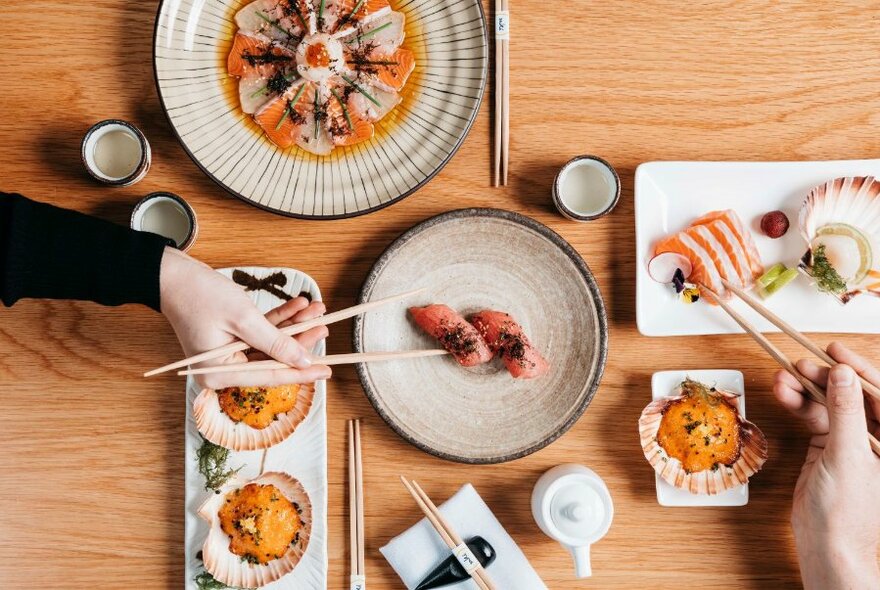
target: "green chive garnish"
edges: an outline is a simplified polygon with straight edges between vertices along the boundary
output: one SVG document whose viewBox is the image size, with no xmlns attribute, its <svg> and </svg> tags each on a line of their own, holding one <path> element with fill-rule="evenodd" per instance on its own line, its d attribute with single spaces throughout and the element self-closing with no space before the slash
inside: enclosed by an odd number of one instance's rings
<svg viewBox="0 0 880 590">
<path fill-rule="evenodd" d="M 373 36 L 380 31 L 389 27 L 392 25 L 392 22 L 389 22 L 372 30 L 362 34 L 357 37 L 358 40 L 363 40 L 369 38 Z"/>
<path fill-rule="evenodd" d="M 346 63 L 360 65 L 399 65 L 399 62 L 393 61 L 383 61 L 385 60 L 376 61 L 362 60 L 360 61 L 356 60 L 351 61 L 347 61 Z"/>
<path fill-rule="evenodd" d="M 341 75 L 342 78 L 357 91 L 362 94 L 373 103 L 381 108 L 383 105 L 375 98 L 368 93 L 355 82 L 344 75 Z"/>
<path fill-rule="evenodd" d="M 267 22 L 280 31 L 293 38 L 299 38 L 291 32 L 285 29 L 278 24 L 278 21 L 273 20 L 264 15 L 262 12 L 258 11 L 255 13 L 262 19 Z"/>
<path fill-rule="evenodd" d="M 304 82 L 292 100 L 288 102 L 288 105 L 281 117 L 276 125 L 275 130 L 278 130 L 283 123 L 284 119 L 290 114 L 293 107 L 299 100 L 302 95 L 305 91 L 306 83 Z"/>
<path fill-rule="evenodd" d="M 259 89 L 252 94 L 251 97 L 252 98 L 262 94 L 266 94 L 268 91 L 268 87 L 264 87 L 260 89 Z M 289 82 L 293 80 L 296 77 L 293 75 L 289 76 L 284 76 L 285 80 Z"/>
<path fill-rule="evenodd" d="M 342 100 L 334 89 L 331 89 L 330 91 L 339 103 L 342 109 L 345 118 L 350 130 L 354 131 L 354 127 L 347 108 Z"/>
<path fill-rule="evenodd" d="M 365 2 L 367 0 L 359 0 L 349 15 L 348 14 L 347 20 L 353 18 L 354 16 L 359 10 Z"/>
<path fill-rule="evenodd" d="M 325 6 L 325 0 L 321 0 L 320 2 L 318 14 L 318 19 L 323 19 L 323 14 Z"/>
<path fill-rule="evenodd" d="M 278 130 L 280 128 L 284 121 L 291 111 L 292 107 L 292 103 L 288 101 L 288 104 L 286 108 L 275 127 L 275 130 Z"/>
<path fill-rule="evenodd" d="M 314 99 L 314 106 L 315 118 L 314 116 L 315 124 L 315 129 L 314 138 L 317 139 L 319 130 L 319 122 L 317 114 L 318 114 L 318 94 L 319 93 L 315 92 Z"/>
</svg>

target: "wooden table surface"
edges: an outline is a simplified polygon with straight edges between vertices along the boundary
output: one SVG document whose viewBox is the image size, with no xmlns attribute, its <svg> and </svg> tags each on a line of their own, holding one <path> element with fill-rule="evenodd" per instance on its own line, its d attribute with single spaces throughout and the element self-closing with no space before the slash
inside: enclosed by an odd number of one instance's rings
<svg viewBox="0 0 880 590">
<path fill-rule="evenodd" d="M 502 466 L 461 466 L 425 455 L 398 438 L 376 415 L 362 393 L 354 368 L 338 368 L 329 386 L 330 588 L 344 587 L 348 565 L 345 489 L 345 419 L 364 417 L 367 553 L 370 588 L 400 588 L 398 580 L 377 549 L 417 519 L 417 509 L 395 477 L 401 472 L 418 479 L 435 499 L 444 499 L 467 481 L 475 485 L 551 588 L 680 588 L 689 580 L 704 588 L 796 588 L 800 583 L 789 521 L 790 497 L 805 450 L 806 433 L 777 406 L 769 393 L 774 365 L 746 336 L 653 339 L 640 336 L 635 327 L 633 173 L 639 163 L 651 160 L 764 160 L 869 158 L 880 153 L 880 9 L 876 2 L 724 2 L 622 1 L 563 3 L 523 0 L 513 3 L 511 186 L 490 189 L 490 111 L 488 99 L 462 150 L 436 178 L 413 197 L 369 216 L 333 222 L 307 222 L 274 216 L 234 199 L 207 179 L 181 150 L 160 108 L 152 78 L 151 45 L 156 2 L 34 0 L 0 3 L 0 81 L 0 188 L 125 223 L 137 198 L 159 188 L 178 192 L 195 205 L 202 229 L 192 254 L 216 267 L 249 264 L 296 267 L 316 277 L 332 309 L 351 305 L 374 259 L 398 234 L 431 215 L 459 207 L 492 206 L 516 210 L 547 224 L 576 246 L 596 275 L 608 308 L 611 336 L 609 363 L 599 392 L 583 418 L 559 441 L 530 457 Z M 135 306 L 109 309 L 86 303 L 24 301 L 0 314 L 0 588 L 180 588 L 183 575 L 183 381 L 172 376 L 143 381 L 140 372 L 182 356 L 171 330 L 160 315 Z M 771 460 L 752 483 L 750 504 L 742 509 L 663 509 L 655 502 L 653 474 L 640 452 L 635 422 L 648 399 L 651 372 L 673 368 L 735 368 L 745 372 L 751 417 L 769 438 Z M 532 484 L 545 469 L 563 462 L 585 463 L 607 480 L 617 509 L 610 534 L 593 549 L 594 579 L 577 583 L 569 554 L 538 531 L 528 508 Z M 105 189 L 88 178 L 79 161 L 79 142 L 88 125 L 107 117 L 127 118 L 142 127 L 154 147 L 153 168 L 144 181 L 131 188 Z M 618 168 L 624 185 L 621 203 L 611 216 L 588 225 L 565 221 L 552 210 L 548 191 L 554 173 L 567 158 L 583 153 L 600 154 Z M 349 351 L 351 324 L 336 325 L 329 341 L 330 353 Z M 871 337 L 846 336 L 846 340 L 880 361 Z M 782 337 L 770 337 L 792 356 L 800 352 Z"/>
</svg>

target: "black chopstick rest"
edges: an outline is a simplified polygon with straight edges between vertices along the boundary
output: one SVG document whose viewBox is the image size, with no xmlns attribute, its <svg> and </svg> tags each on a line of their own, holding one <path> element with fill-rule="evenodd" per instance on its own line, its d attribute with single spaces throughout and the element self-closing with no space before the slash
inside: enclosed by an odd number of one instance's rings
<svg viewBox="0 0 880 590">
<path fill-rule="evenodd" d="M 415 590 L 428 590 L 449 585 L 469 579 L 469 575 L 454 555 L 450 555 L 425 577 Z M 496 559 L 496 553 L 493 547 L 482 537 L 476 536 L 465 541 L 466 545 L 469 547 L 483 567 L 490 565 Z"/>
</svg>

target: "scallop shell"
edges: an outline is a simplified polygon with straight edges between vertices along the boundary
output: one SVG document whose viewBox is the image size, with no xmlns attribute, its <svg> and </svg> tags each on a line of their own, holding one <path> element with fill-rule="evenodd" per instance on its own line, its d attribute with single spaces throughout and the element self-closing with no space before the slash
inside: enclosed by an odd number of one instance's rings
<svg viewBox="0 0 880 590">
<path fill-rule="evenodd" d="M 857 295 L 864 293 L 880 296 L 880 234 L 880 181 L 870 176 L 865 177 L 848 177 L 836 178 L 814 188 L 809 192 L 799 214 L 799 231 L 809 247 L 820 228 L 832 223 L 847 224 L 857 229 L 867 237 L 875 258 L 871 268 L 876 275 L 869 274 L 861 283 L 848 285 L 848 292 L 839 297 L 845 303 Z M 802 259 L 801 268 L 806 269 L 811 258 L 809 249 Z"/>
<path fill-rule="evenodd" d="M 749 478 L 759 471 L 768 458 L 767 442 L 763 434 L 757 426 L 738 415 L 739 421 L 741 446 L 739 457 L 731 466 L 720 466 L 716 469 L 697 472 L 687 472 L 679 460 L 668 455 L 656 438 L 665 409 L 671 403 L 684 398 L 682 394 L 653 401 L 643 410 L 639 422 L 640 439 L 645 457 L 664 481 L 678 488 L 687 490 L 692 493 L 714 495 L 748 482 Z M 715 393 L 736 404 L 737 394 L 716 390 Z"/>
<path fill-rule="evenodd" d="M 217 392 L 212 389 L 203 389 L 194 401 L 193 414 L 198 430 L 208 441 L 235 451 L 255 450 L 268 448 L 281 442 L 291 435 L 308 414 L 312 405 L 315 389 L 313 384 L 302 384 L 299 389 L 295 407 L 285 413 L 277 415 L 277 419 L 264 429 L 256 429 L 242 422 L 235 422 L 221 409 Z"/>
<path fill-rule="evenodd" d="M 208 522 L 210 529 L 202 549 L 205 569 L 219 582 L 235 588 L 257 588 L 268 584 L 291 572 L 301 560 L 307 549 L 311 531 L 312 515 L 311 501 L 301 483 L 286 473 L 276 472 L 267 472 L 247 482 L 234 484 L 223 488 L 219 494 L 214 494 L 199 508 L 198 515 Z M 229 538 L 222 530 L 219 516 L 219 512 L 228 493 L 250 483 L 271 484 L 278 488 L 286 498 L 300 507 L 300 515 L 303 525 L 297 543 L 290 546 L 282 557 L 265 564 L 256 564 L 245 561 L 229 550 Z"/>
</svg>

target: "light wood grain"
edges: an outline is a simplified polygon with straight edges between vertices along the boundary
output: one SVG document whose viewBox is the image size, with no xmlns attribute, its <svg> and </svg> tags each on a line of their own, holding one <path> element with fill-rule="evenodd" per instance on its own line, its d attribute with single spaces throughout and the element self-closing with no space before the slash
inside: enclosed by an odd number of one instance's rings
<svg viewBox="0 0 880 590">
<path fill-rule="evenodd" d="M 345 420 L 363 416 L 367 575 L 374 590 L 402 587 L 377 549 L 421 516 L 395 478 L 401 471 L 422 483 L 439 503 L 470 480 L 553 589 L 578 588 L 569 554 L 539 532 L 528 510 L 531 487 L 543 471 L 561 462 L 584 462 L 606 479 L 617 509 L 609 535 L 592 549 L 594 578 L 588 585 L 604 589 L 679 588 L 685 575 L 707 589 L 800 587 L 796 558 L 789 527 L 790 496 L 806 449 L 806 432 L 780 409 L 769 394 L 775 363 L 745 335 L 650 340 L 637 334 L 634 317 L 632 172 L 639 163 L 655 159 L 823 159 L 876 157 L 880 150 L 880 28 L 877 2 L 751 1 L 699 3 L 615 0 L 569 5 L 519 0 L 512 6 L 510 186 L 493 190 L 488 99 L 468 140 L 447 168 L 416 195 L 371 216 L 336 222 L 308 222 L 278 218 L 233 199 L 200 173 L 175 141 L 157 100 L 152 77 L 151 45 L 156 2 L 37 0 L 0 3 L 0 81 L 0 185 L 11 190 L 124 223 L 139 196 L 162 188 L 184 195 L 199 214 L 201 233 L 192 253 L 215 267 L 249 264 L 297 267 L 316 278 L 332 310 L 352 305 L 372 262 L 400 232 L 431 215 L 457 207 L 494 206 L 516 210 L 548 224 L 576 247 L 592 267 L 608 303 L 612 334 L 609 364 L 600 391 L 580 422 L 552 446 L 507 466 L 458 466 L 424 455 L 398 438 L 372 411 L 350 366 L 338 368 L 329 388 L 330 588 L 342 588 L 348 576 L 345 483 Z M 183 380 L 169 375 L 143 381 L 137 368 L 160 366 L 183 356 L 162 316 L 136 307 L 109 309 L 83 303 L 27 301 L 0 311 L 0 473 L 0 587 L 21 589 L 180 588 L 183 574 Z M 753 482 L 749 507 L 693 510 L 659 508 L 654 497 L 654 477 L 639 449 L 636 421 L 648 399 L 651 372 L 676 368 L 735 368 L 745 372 L 750 419 L 762 427 L 770 443 L 770 460 Z M 133 187 L 107 190 L 91 181 L 79 163 L 79 139 L 91 123 L 114 115 L 138 123 L 153 144 L 154 164 L 146 179 Z M 587 225 L 562 220 L 549 199 L 552 175 L 571 155 L 597 153 L 619 169 L 624 187 L 620 204 L 611 216 Z M 329 353 L 350 352 L 350 323 L 332 327 Z M 875 338 L 848 336 L 844 339 L 880 363 Z M 804 354 L 787 336 L 767 336 L 791 358 Z"/>
</svg>

